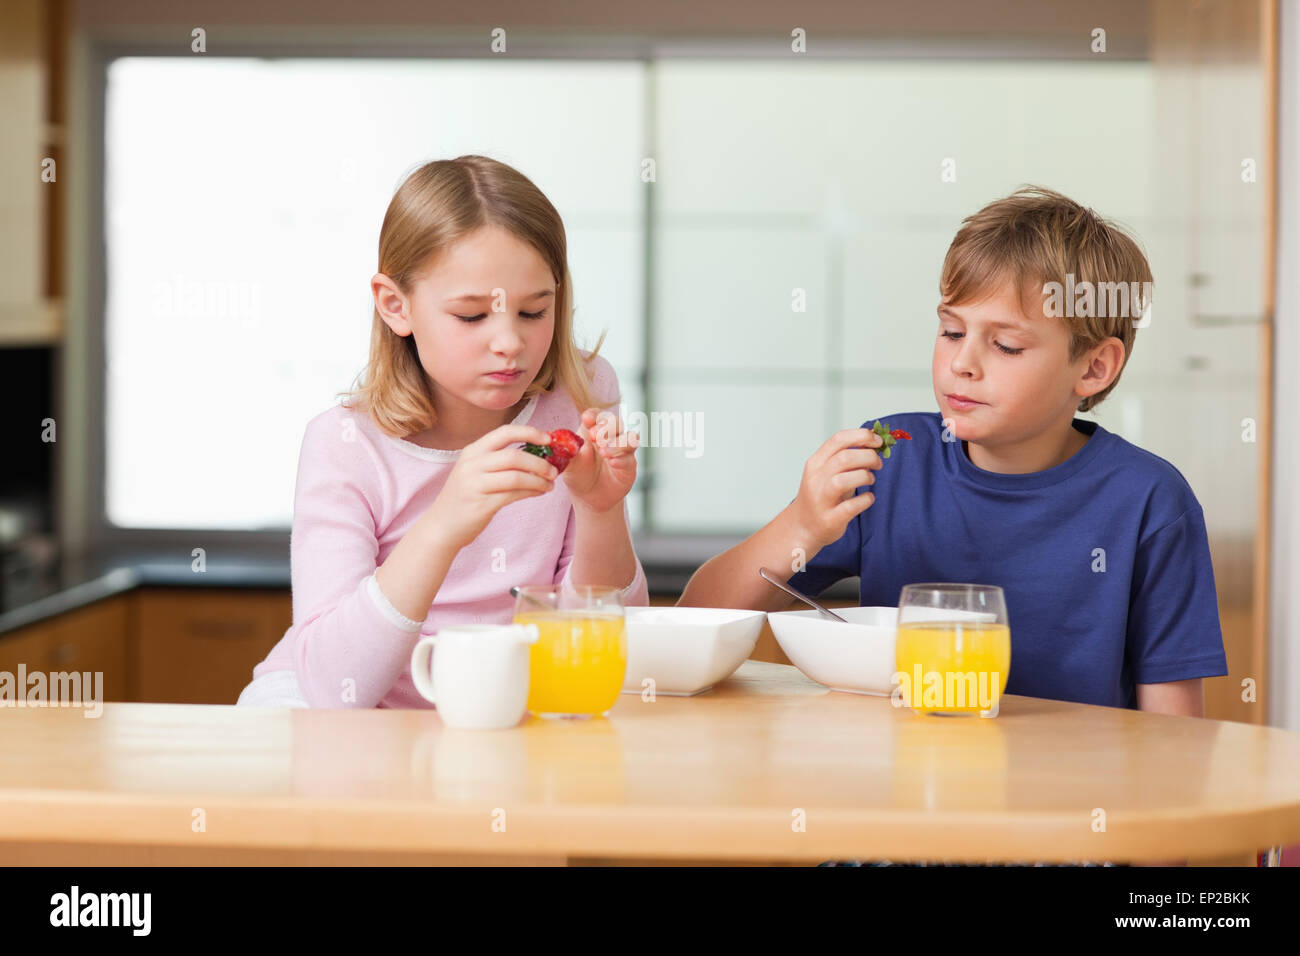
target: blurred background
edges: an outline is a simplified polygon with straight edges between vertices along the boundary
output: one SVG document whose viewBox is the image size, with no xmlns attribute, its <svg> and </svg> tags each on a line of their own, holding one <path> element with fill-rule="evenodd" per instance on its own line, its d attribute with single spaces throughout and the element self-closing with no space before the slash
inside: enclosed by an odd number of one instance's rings
<svg viewBox="0 0 1300 956">
<path fill-rule="evenodd" d="M 1278 168 L 1280 97 L 1289 35 L 1272 0 L 1037 2 L 656 4 L 609 9 L 598 3 L 366 4 L 92 2 L 5 0 L 0 27 L 0 101 L 6 120 L 0 268 L 0 361 L 9 405 L 0 506 L 0 667 L 20 653 L 110 662 L 119 698 L 231 701 L 289 622 L 288 539 L 299 445 L 307 420 L 332 405 L 365 364 L 379 223 L 400 179 L 426 160 L 480 152 L 517 166 L 555 202 L 568 227 L 579 343 L 590 346 L 603 330 L 626 407 L 684 429 L 643 450 L 631 515 L 656 601 L 672 603 L 698 564 L 761 526 L 794 496 L 804 460 L 832 431 L 898 412 L 935 410 L 929 372 L 940 262 L 963 217 L 1027 182 L 1054 188 L 1131 229 L 1147 251 L 1155 276 L 1154 308 L 1116 392 L 1088 417 L 1174 463 L 1195 489 L 1208 523 L 1231 675 L 1206 682 L 1209 716 L 1300 727 L 1300 677 L 1289 642 L 1292 513 L 1278 486 L 1281 447 L 1274 373 L 1280 348 L 1279 209 L 1300 167 Z M 852 580 L 830 594 L 853 604 Z"/>
</svg>

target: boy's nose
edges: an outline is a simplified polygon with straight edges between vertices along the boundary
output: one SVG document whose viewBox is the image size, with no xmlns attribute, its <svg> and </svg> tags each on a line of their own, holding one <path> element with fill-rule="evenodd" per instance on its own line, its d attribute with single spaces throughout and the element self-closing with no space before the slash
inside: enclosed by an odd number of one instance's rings
<svg viewBox="0 0 1300 956">
<path fill-rule="evenodd" d="M 978 367 L 974 361 L 964 348 L 953 357 L 951 365 L 951 369 L 954 374 L 963 377 L 976 377 L 978 373 Z"/>
</svg>

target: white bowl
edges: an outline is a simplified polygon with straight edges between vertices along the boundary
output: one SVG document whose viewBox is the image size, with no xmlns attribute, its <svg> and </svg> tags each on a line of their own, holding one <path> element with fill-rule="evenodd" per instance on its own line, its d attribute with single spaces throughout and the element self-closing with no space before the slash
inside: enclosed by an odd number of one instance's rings
<svg viewBox="0 0 1300 956">
<path fill-rule="evenodd" d="M 823 617 L 815 610 L 774 612 L 767 615 L 777 642 L 794 666 L 811 679 L 839 691 L 889 697 L 893 687 L 891 679 L 896 669 L 896 629 L 898 607 L 859 607 L 833 609 L 850 623 L 837 622 Z M 953 611 L 929 611 L 926 617 L 958 620 L 990 621 L 997 619 L 992 613 Z"/>
<path fill-rule="evenodd" d="M 644 679 L 653 679 L 655 695 L 688 696 L 704 692 L 733 673 L 751 654 L 757 642 L 765 615 L 757 611 L 690 607 L 629 607 L 625 609 L 628 649 L 628 659 L 623 693 L 642 693 Z"/>
</svg>

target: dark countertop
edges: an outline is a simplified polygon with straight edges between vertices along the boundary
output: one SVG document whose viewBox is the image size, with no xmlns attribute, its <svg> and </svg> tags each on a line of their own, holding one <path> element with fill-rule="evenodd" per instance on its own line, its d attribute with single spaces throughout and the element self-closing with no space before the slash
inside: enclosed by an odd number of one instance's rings
<svg viewBox="0 0 1300 956">
<path fill-rule="evenodd" d="M 204 572 L 193 571 L 190 557 L 154 552 L 65 560 L 59 572 L 41 585 L 20 604 L 0 613 L 0 635 L 140 587 L 199 587 L 291 590 L 290 559 L 277 560 L 226 554 L 219 562 L 209 558 Z M 651 595 L 679 595 L 698 565 L 649 561 L 642 557 Z M 857 578 L 839 582 L 823 593 L 826 598 L 858 598 Z"/>
<path fill-rule="evenodd" d="M 209 561 L 204 572 L 193 571 L 190 557 L 179 558 L 157 553 L 141 553 L 65 561 L 58 573 L 42 581 L 37 590 L 19 605 L 0 613 L 0 635 L 140 587 L 201 587 L 290 590 L 291 585 L 289 560 L 269 561 L 265 559 L 241 559 L 219 562 Z"/>
</svg>

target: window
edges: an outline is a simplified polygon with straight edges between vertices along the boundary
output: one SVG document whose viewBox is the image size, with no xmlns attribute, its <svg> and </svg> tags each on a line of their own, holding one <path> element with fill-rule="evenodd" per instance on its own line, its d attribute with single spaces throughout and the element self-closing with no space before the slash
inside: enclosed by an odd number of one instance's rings
<svg viewBox="0 0 1300 956">
<path fill-rule="evenodd" d="M 638 62 L 548 62 L 127 58 L 110 63 L 107 89 L 105 222 L 107 251 L 105 508 L 110 522 L 121 527 L 249 530 L 289 528 L 299 443 L 307 420 L 331 406 L 365 365 L 372 319 L 369 281 L 377 266 L 378 233 L 390 196 L 406 173 L 427 160 L 477 151 L 510 163 L 532 178 L 562 212 L 568 233 L 579 344 L 590 345 L 608 327 L 602 354 L 612 362 L 629 406 L 640 406 L 644 204 L 638 169 L 642 153 L 644 67 Z"/>
<path fill-rule="evenodd" d="M 1149 200 L 1159 158 L 1151 133 L 1152 72 L 1143 61 L 675 58 L 591 60 L 407 60 L 124 57 L 109 64 L 106 110 L 106 514 L 121 528 L 288 529 L 300 435 L 309 418 L 331 406 L 365 364 L 371 318 L 369 287 L 382 212 L 404 173 L 428 159 L 481 151 L 519 167 L 556 203 L 568 226 L 579 342 L 590 346 L 603 329 L 628 412 L 658 419 L 660 446 L 645 448 L 631 512 L 642 535 L 747 535 L 793 498 L 804 459 L 834 430 L 897 412 L 935 409 L 929 370 L 941 260 L 963 217 L 1023 183 L 1041 183 L 1071 195 L 1137 231 L 1152 258 L 1166 342 L 1177 341 L 1185 241 L 1178 225 L 1158 221 Z M 1167 396 L 1186 384 L 1181 352 L 1139 345 L 1120 390 L 1092 416 L 1165 457 L 1178 458 L 1179 407 Z M 955 182 L 940 175 L 951 159 Z"/>
</svg>

